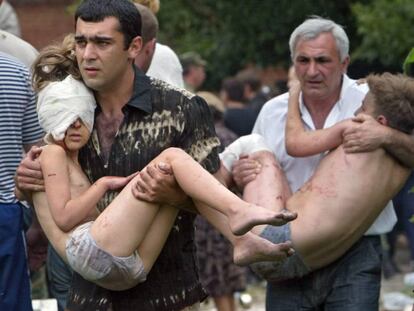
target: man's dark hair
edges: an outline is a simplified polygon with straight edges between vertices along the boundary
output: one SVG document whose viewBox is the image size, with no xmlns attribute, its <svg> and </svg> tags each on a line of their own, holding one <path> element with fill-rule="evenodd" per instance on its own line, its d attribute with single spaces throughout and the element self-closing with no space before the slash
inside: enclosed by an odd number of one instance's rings
<svg viewBox="0 0 414 311">
<path fill-rule="evenodd" d="M 114 17 L 118 19 L 120 26 L 119 30 L 124 36 L 124 46 L 127 50 L 133 38 L 137 36 L 141 36 L 141 16 L 134 4 L 127 0 L 84 0 L 78 7 L 75 13 L 75 25 L 79 17 L 84 21 L 89 22 L 100 22 L 109 17 Z"/>
<path fill-rule="evenodd" d="M 149 8 L 143 5 L 137 3 L 133 4 L 136 6 L 141 16 L 142 22 L 142 37 L 143 45 L 147 44 L 147 43 L 155 38 L 156 38 L 158 32 L 159 24 L 158 26 L 158 21 L 156 17 L 151 11 Z"/>
<path fill-rule="evenodd" d="M 233 78 L 228 78 L 223 81 L 222 86 L 222 90 L 226 92 L 229 99 L 233 101 L 244 102 L 244 87 L 242 82 L 237 79 Z"/>
</svg>

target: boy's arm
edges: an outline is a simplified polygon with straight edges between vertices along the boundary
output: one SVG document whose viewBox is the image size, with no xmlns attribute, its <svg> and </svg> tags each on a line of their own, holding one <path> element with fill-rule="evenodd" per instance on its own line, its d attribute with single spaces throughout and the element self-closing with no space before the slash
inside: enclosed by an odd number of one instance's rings
<svg viewBox="0 0 414 311">
<path fill-rule="evenodd" d="M 351 121 L 347 120 L 340 122 L 329 128 L 320 130 L 306 131 L 303 125 L 299 106 L 300 84 L 295 81 L 289 90 L 289 99 L 285 138 L 286 149 L 288 154 L 295 157 L 304 157 L 313 155 L 330 150 L 338 146 L 342 143 L 342 134 L 345 128 Z"/>
<path fill-rule="evenodd" d="M 78 183 L 81 187 L 82 180 L 70 180 L 67 160 L 65 151 L 60 146 L 51 145 L 43 150 L 41 157 L 41 166 L 44 178 L 46 195 L 53 219 L 60 229 L 66 232 L 70 230 L 87 218 L 95 208 L 97 203 L 103 196 L 107 190 L 123 187 L 133 176 L 125 177 L 104 177 L 99 179 L 83 193 L 72 199 L 71 187 Z"/>
</svg>

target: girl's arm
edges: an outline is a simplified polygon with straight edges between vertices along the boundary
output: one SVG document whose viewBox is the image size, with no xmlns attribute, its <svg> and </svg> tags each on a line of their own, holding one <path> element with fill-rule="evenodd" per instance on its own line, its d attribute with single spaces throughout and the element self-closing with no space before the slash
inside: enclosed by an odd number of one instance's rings
<svg viewBox="0 0 414 311">
<path fill-rule="evenodd" d="M 299 81 L 295 81 L 289 89 L 289 96 L 288 111 L 286 125 L 286 135 L 285 140 L 287 153 L 292 156 L 297 157 L 307 157 L 327 151 L 337 147 L 342 143 L 342 134 L 346 127 L 353 121 L 347 120 L 340 122 L 329 128 L 320 130 L 306 131 L 302 121 L 299 105 L 300 85 Z"/>
<path fill-rule="evenodd" d="M 84 192 L 72 198 L 71 187 L 82 187 L 82 183 L 86 183 L 84 179 L 75 180 L 71 180 L 69 175 L 68 162 L 65 151 L 60 146 L 54 145 L 49 145 L 42 151 L 41 158 L 41 165 L 44 178 L 46 195 L 53 219 L 60 229 L 66 232 L 70 230 L 83 221 L 93 212 L 98 202 L 103 196 L 107 190 L 113 190 L 124 186 L 134 176 L 124 177 L 103 177 L 99 179 Z"/>
</svg>

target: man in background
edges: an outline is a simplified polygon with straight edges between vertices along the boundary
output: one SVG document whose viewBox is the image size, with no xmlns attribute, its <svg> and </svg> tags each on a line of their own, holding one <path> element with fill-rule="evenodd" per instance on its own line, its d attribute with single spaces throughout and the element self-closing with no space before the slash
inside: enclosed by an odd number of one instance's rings
<svg viewBox="0 0 414 311">
<path fill-rule="evenodd" d="M 38 123 L 36 111 L 36 98 L 31 86 L 30 76 L 26 67 L 21 63 L 5 54 L 0 52 L 0 110 L 0 147 L 2 151 L 0 155 L 0 276 L 0 310 L 26 311 L 32 310 L 29 277 L 23 227 L 23 204 L 17 200 L 14 194 L 14 175 L 24 152 L 28 151 L 32 145 L 40 144 L 43 132 Z"/>
<path fill-rule="evenodd" d="M 207 62 L 203 59 L 201 57 L 197 52 L 190 51 L 180 55 L 180 60 L 183 67 L 183 76 L 185 87 L 187 90 L 194 93 L 198 91 L 204 82 L 206 77 L 205 68 Z"/>
</svg>

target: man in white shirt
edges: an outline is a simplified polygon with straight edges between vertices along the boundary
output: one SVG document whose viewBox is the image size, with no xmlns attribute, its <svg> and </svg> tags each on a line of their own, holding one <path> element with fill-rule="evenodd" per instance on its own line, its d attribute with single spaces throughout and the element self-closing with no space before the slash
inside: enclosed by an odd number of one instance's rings
<svg viewBox="0 0 414 311">
<path fill-rule="evenodd" d="M 18 17 L 13 7 L 5 0 L 0 0 L 0 29 L 6 31 L 15 35 L 16 36 L 20 37 L 21 35 L 20 23 L 19 22 Z"/>
<path fill-rule="evenodd" d="M 30 69 L 34 61 L 38 55 L 38 51 L 29 43 L 18 37 L 4 30 L 0 30 L 0 51 L 10 55 L 16 58 L 20 61 Z"/>
<path fill-rule="evenodd" d="M 389 204 L 365 235 L 358 241 L 338 260 L 301 278 L 267 284 L 266 306 L 268 310 L 320 310 L 378 310 L 378 305 L 381 275 L 381 246 L 378 234 L 389 232 L 397 221 L 392 205 Z M 353 116 L 367 90 L 366 85 L 358 85 L 345 75 L 349 61 L 349 41 L 342 27 L 329 20 L 318 18 L 312 18 L 299 25 L 292 34 L 289 43 L 293 62 L 297 76 L 301 84 L 303 100 L 301 104 L 302 120 L 308 131 L 328 127 L 342 120 Z M 283 94 L 271 100 L 263 107 L 252 132 L 262 135 L 280 163 L 293 192 L 297 191 L 311 176 L 324 154 L 303 158 L 293 158 L 288 155 L 285 148 L 285 127 L 288 104 L 288 94 Z M 361 152 L 383 147 L 407 166 L 413 167 L 414 139 L 410 136 L 380 125 L 373 119 L 360 120 L 362 125 L 344 133 L 344 149 L 348 152 Z M 233 175 L 239 186 L 243 186 L 255 176 L 257 169 L 252 161 L 247 158 L 241 160 L 234 166 Z"/>
</svg>

